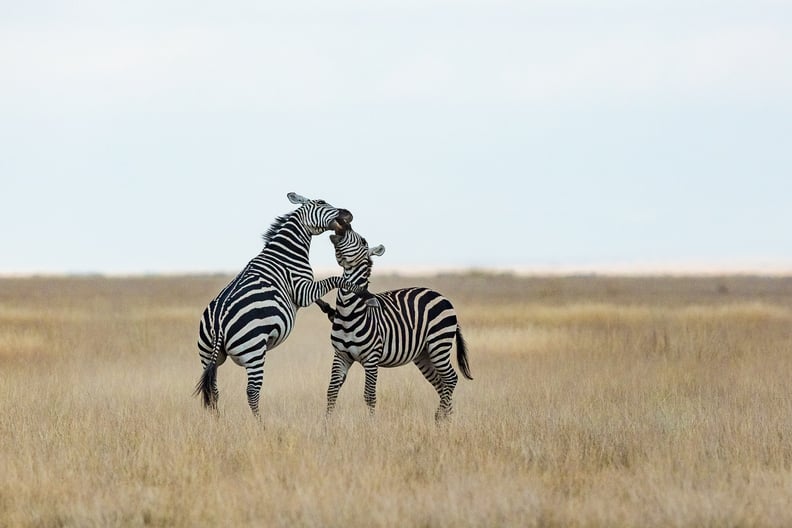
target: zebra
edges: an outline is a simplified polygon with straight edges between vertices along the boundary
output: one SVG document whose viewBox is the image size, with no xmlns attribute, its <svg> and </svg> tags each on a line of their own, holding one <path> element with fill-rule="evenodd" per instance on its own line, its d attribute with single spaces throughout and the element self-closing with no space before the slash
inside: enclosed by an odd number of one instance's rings
<svg viewBox="0 0 792 528">
<path fill-rule="evenodd" d="M 452 397 L 458 378 L 450 360 L 452 344 L 456 342 L 457 363 L 463 375 L 472 381 L 467 354 L 467 345 L 462 335 L 452 303 L 439 292 L 423 287 L 411 287 L 374 294 L 380 306 L 370 309 L 351 291 L 342 286 L 338 291 L 335 310 L 320 298 L 317 303 L 333 323 L 331 337 L 334 353 L 330 380 L 327 392 L 326 416 L 330 417 L 334 409 L 339 391 L 346 379 L 348 370 L 355 361 L 361 363 L 365 371 L 364 399 L 372 415 L 376 405 L 376 382 L 379 367 L 397 367 L 413 362 L 432 385 L 441 398 L 434 420 L 441 421 L 452 413 Z M 330 236 L 338 263 L 344 268 L 343 279 L 367 289 L 372 267 L 372 255 L 381 256 L 385 250 L 382 244 L 370 249 L 366 240 L 350 227 L 347 231 Z"/>
<path fill-rule="evenodd" d="M 356 286 L 339 277 L 331 277 L 315 283 L 309 261 L 309 250 L 312 237 L 330 229 L 339 234 L 348 229 L 353 217 L 348 210 L 334 207 L 322 200 L 310 200 L 295 193 L 288 193 L 289 202 L 300 205 L 296 210 L 277 218 L 263 237 L 265 246 L 232 281 L 227 284 L 205 309 L 200 320 L 198 346 L 203 372 L 195 388 L 195 395 L 201 395 L 205 407 L 217 410 L 219 395 L 217 384 L 217 369 L 228 357 L 247 370 L 247 400 L 253 415 L 259 417 L 259 397 L 266 353 L 284 342 L 294 327 L 296 311 L 301 307 L 306 307 L 334 288 L 343 286 L 368 298 L 372 298 L 365 287 Z"/>
</svg>

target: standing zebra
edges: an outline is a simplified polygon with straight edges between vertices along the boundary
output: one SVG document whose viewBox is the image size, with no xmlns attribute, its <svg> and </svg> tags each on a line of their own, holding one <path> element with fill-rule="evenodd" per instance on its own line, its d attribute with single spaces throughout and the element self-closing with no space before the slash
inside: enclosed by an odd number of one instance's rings
<svg viewBox="0 0 792 528">
<path fill-rule="evenodd" d="M 370 297 L 365 287 L 358 287 L 337 276 L 314 282 L 309 260 L 309 249 L 312 236 L 331 229 L 340 234 L 348 228 L 353 216 L 348 210 L 335 208 L 322 200 L 310 200 L 291 192 L 287 198 L 294 204 L 300 204 L 299 208 L 288 214 L 277 218 L 264 236 L 265 247 L 209 304 L 203 313 L 200 323 L 198 344 L 203 373 L 196 387 L 195 394 L 202 394 L 204 406 L 216 409 L 219 395 L 216 383 L 217 368 L 230 356 L 233 361 L 247 370 L 247 401 L 254 415 L 258 416 L 259 398 L 266 353 L 286 340 L 294 325 L 297 308 L 308 306 L 332 289 L 342 285 Z"/>
<path fill-rule="evenodd" d="M 413 362 L 438 393 L 441 402 L 434 416 L 439 421 L 452 413 L 452 397 L 458 377 L 450 361 L 451 346 L 456 340 L 457 362 L 464 376 L 472 380 L 467 357 L 467 348 L 457 321 L 456 313 L 450 301 L 438 292 L 427 288 L 415 287 L 389 291 L 373 295 L 380 304 L 379 309 L 371 309 L 343 285 L 338 291 L 336 310 L 320 299 L 317 303 L 333 322 L 331 340 L 335 351 L 327 397 L 327 416 L 332 413 L 341 387 L 353 362 L 360 361 L 365 371 L 364 397 L 372 415 L 376 404 L 376 386 L 378 367 L 394 367 Z M 336 259 L 344 269 L 343 278 L 351 283 L 367 288 L 372 266 L 371 255 L 383 255 L 385 248 L 381 245 L 370 249 L 365 239 L 349 227 L 345 232 L 329 236 L 335 247 Z"/>
</svg>

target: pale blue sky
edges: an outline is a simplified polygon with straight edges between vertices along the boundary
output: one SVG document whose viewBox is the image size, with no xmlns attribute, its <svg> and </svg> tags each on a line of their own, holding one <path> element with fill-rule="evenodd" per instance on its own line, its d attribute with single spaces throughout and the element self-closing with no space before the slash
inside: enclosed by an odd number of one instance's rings
<svg viewBox="0 0 792 528">
<path fill-rule="evenodd" d="M 260 235 L 276 216 L 292 209 L 284 194 L 293 191 L 351 209 L 355 226 L 369 241 L 387 246 L 379 266 L 520 267 L 696 263 L 792 263 L 792 3 L 785 1 L 703 1 L 551 0 L 523 1 L 366 0 L 266 2 L 98 1 L 89 2 L 3 2 L 0 35 L 0 272 L 77 272 L 236 271 L 261 249 Z M 317 268 L 334 265 L 327 234 L 315 239 L 312 254 Z"/>
</svg>

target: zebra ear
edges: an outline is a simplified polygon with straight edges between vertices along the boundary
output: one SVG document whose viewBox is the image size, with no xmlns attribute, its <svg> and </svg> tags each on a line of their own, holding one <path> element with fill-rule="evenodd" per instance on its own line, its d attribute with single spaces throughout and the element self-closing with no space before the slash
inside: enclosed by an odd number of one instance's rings
<svg viewBox="0 0 792 528">
<path fill-rule="evenodd" d="M 288 192 L 287 197 L 291 203 L 296 204 L 303 204 L 309 201 L 308 199 L 298 194 L 293 192 Z"/>
<path fill-rule="evenodd" d="M 369 256 L 370 256 L 374 255 L 379 256 L 383 255 L 385 251 L 385 247 L 381 244 L 379 245 L 369 249 Z"/>
</svg>

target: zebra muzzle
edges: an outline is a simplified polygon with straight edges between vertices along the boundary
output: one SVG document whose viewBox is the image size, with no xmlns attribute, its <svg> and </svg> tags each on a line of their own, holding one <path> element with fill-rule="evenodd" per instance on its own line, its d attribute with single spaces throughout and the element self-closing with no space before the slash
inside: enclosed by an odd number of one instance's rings
<svg viewBox="0 0 792 528">
<path fill-rule="evenodd" d="M 350 228 L 350 224 L 344 219 L 339 217 L 333 221 L 330 225 L 331 229 L 333 229 L 336 235 L 341 236 Z"/>
</svg>

